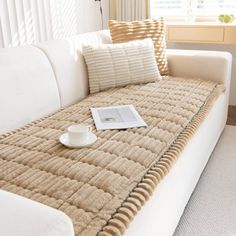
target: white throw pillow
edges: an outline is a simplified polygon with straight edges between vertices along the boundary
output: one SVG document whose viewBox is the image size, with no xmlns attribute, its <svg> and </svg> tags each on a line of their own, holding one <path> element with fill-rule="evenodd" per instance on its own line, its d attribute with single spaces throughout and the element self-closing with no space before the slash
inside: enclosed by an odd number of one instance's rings
<svg viewBox="0 0 236 236">
<path fill-rule="evenodd" d="M 156 64 L 154 48 L 152 39 L 148 39 L 132 41 L 126 43 L 114 44 L 89 45 L 83 46 L 83 53 L 88 68 L 90 93 L 94 93 L 111 88 L 129 85 L 130 84 L 138 84 L 145 83 L 154 82 L 161 78 L 158 68 Z"/>
</svg>

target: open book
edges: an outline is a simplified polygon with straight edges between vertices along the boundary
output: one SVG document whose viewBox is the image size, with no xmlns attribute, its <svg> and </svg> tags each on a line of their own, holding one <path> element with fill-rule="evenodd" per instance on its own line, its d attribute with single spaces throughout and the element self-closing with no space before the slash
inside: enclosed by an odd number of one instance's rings
<svg viewBox="0 0 236 236">
<path fill-rule="evenodd" d="M 148 126 L 147 125 L 141 117 L 136 110 L 133 105 L 123 105 L 121 106 L 102 107 L 96 108 L 91 108 L 92 115 L 95 123 L 96 127 L 97 130 L 118 129 L 123 129 Z"/>
</svg>

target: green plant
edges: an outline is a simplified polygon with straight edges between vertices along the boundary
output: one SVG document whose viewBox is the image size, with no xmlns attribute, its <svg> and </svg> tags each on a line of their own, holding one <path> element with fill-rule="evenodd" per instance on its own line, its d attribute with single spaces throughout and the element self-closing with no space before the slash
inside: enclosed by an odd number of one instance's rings
<svg viewBox="0 0 236 236">
<path fill-rule="evenodd" d="M 220 14 L 218 17 L 219 21 L 223 23 L 231 23 L 235 20 L 235 16 L 232 14 Z"/>
</svg>

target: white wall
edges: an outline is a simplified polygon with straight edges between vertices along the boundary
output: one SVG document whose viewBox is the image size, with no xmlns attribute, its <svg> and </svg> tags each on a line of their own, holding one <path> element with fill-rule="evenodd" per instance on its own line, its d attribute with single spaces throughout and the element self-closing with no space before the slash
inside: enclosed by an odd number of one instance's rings
<svg viewBox="0 0 236 236">
<path fill-rule="evenodd" d="M 99 7 L 99 2 L 95 2 L 95 0 L 0 0 L 0 48 L 16 46 L 44 41 L 54 39 L 66 37 L 80 33 L 99 30 L 102 29 L 101 24 L 101 19 Z M 104 11 L 104 17 L 105 27 L 109 16 L 109 0 L 102 0 Z"/>
<path fill-rule="evenodd" d="M 196 44 L 178 43 L 169 43 L 168 46 L 168 48 L 184 49 L 188 49 L 205 50 L 226 51 L 230 52 L 233 56 L 233 60 L 232 77 L 231 85 L 230 100 L 230 105 L 232 105 L 236 106 L 236 46 L 234 45 L 226 45 L 200 44 Z"/>
<path fill-rule="evenodd" d="M 78 2 L 77 13 L 78 31 L 79 33 L 90 32 L 94 31 L 101 30 L 101 22 L 99 6 L 99 2 L 95 2 L 95 0 L 74 0 Z M 104 28 L 107 28 L 107 23 L 109 19 L 109 0 L 102 0 L 103 13 L 104 17 Z"/>
</svg>

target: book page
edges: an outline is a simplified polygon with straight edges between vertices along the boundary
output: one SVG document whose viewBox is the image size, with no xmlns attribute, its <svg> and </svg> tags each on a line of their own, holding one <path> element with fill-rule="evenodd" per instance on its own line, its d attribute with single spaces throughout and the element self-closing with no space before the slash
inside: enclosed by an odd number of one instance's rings
<svg viewBox="0 0 236 236">
<path fill-rule="evenodd" d="M 114 129 L 125 129 L 130 128 L 147 126 L 143 119 L 141 117 L 132 105 L 126 105 L 122 106 L 105 107 L 97 108 L 91 108 L 92 115 L 96 126 L 97 130 Z"/>
</svg>

